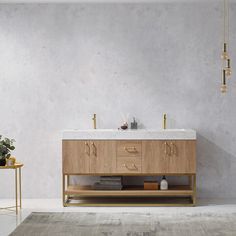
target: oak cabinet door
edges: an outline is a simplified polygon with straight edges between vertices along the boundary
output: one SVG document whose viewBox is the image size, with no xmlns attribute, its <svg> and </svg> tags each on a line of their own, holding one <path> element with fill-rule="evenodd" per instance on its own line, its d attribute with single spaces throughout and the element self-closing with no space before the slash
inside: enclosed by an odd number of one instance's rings
<svg viewBox="0 0 236 236">
<path fill-rule="evenodd" d="M 90 173 L 101 173 L 107 174 L 116 172 L 116 141 L 97 141 L 93 140 L 95 141 L 90 141 L 90 146 L 91 150 L 90 155 Z"/>
<path fill-rule="evenodd" d="M 68 140 L 63 140 L 62 146 L 63 160 L 63 173 L 68 174 L 85 174 L 91 172 L 89 171 L 90 155 L 90 148 L 89 141 Z"/>
<path fill-rule="evenodd" d="M 166 164 L 167 172 L 170 173 L 195 173 L 196 171 L 196 142 L 193 140 L 174 140 L 172 141 L 168 141 L 168 145 L 170 146 L 170 153 L 167 157 L 166 160 Z"/>
<path fill-rule="evenodd" d="M 147 174 L 164 173 L 166 172 L 166 167 L 165 160 L 166 154 L 164 153 L 170 151 L 168 150 L 167 149 L 166 142 L 160 141 L 148 140 L 146 141 L 142 141 L 142 172 Z"/>
<path fill-rule="evenodd" d="M 157 173 L 162 174 L 181 174 L 196 173 L 196 144 L 194 140 L 165 140 L 161 141 L 142 141 L 142 173 L 153 174 Z"/>
</svg>

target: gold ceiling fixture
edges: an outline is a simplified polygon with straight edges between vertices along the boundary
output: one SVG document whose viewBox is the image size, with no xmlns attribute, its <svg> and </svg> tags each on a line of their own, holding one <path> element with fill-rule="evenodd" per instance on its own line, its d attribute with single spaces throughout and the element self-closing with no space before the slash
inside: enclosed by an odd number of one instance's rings
<svg viewBox="0 0 236 236">
<path fill-rule="evenodd" d="M 230 77 L 232 73 L 231 66 L 231 61 L 229 55 L 229 0 L 224 0 L 224 27 L 223 35 L 224 33 L 223 39 L 224 41 L 223 46 L 223 50 L 221 55 L 222 63 L 222 78 L 221 91 L 222 93 L 226 93 L 227 91 L 227 78 L 231 78 Z"/>
</svg>

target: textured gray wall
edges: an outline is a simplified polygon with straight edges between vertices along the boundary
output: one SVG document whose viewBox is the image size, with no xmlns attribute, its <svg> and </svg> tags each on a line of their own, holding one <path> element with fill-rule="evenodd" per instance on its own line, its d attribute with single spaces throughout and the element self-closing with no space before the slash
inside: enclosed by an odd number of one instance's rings
<svg viewBox="0 0 236 236">
<path fill-rule="evenodd" d="M 220 54 L 222 39 L 222 3 L 218 1 L 214 2 L 189 3 L 100 4 L 0 5 L 0 133 L 17 139 L 16 155 L 25 165 L 23 172 L 23 196 L 36 198 L 59 197 L 61 193 L 61 130 L 69 128 L 92 128 L 91 116 L 95 112 L 98 116 L 98 128 L 113 128 L 119 126 L 124 117 L 137 117 L 142 126 L 148 128 L 160 128 L 162 113 L 167 112 L 171 128 L 192 128 L 198 131 L 197 153 L 198 185 L 198 197 L 236 197 L 236 112 L 235 108 L 236 94 L 236 74 L 231 78 L 229 94 L 223 95 L 219 92 L 221 72 Z M 0 197 L 14 197 L 13 193 L 9 188 L 13 180 L 7 178 L 14 175 L 0 171 Z M 231 41 L 232 66 L 236 69 L 236 30 L 233 24 L 231 31 Z M 236 7 L 234 3 L 231 7 L 232 22 L 236 20 Z"/>
</svg>

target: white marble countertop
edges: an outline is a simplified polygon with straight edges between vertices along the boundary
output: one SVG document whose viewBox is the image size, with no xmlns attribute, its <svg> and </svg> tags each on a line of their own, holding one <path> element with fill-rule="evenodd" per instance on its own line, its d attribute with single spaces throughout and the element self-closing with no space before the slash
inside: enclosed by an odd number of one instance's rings
<svg viewBox="0 0 236 236">
<path fill-rule="evenodd" d="M 196 131 L 191 129 L 173 129 L 159 130 L 147 129 L 129 130 L 107 129 L 91 129 L 87 130 L 66 130 L 62 131 L 62 139 L 65 140 L 174 140 L 196 140 Z"/>
</svg>

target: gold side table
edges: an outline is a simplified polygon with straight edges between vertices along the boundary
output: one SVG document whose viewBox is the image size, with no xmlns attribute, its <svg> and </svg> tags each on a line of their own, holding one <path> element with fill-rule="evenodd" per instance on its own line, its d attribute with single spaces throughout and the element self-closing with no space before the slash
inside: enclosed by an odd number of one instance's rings
<svg viewBox="0 0 236 236">
<path fill-rule="evenodd" d="M 21 185 L 21 169 L 23 166 L 23 164 L 19 163 L 14 164 L 16 165 L 10 166 L 0 166 L 0 170 L 4 170 L 5 169 L 11 170 L 11 169 L 15 170 L 15 206 L 4 207 L 0 207 L 0 210 L 7 209 L 15 208 L 16 212 L 17 215 L 18 213 L 18 207 L 22 208 L 22 202 Z M 18 203 L 18 196 L 19 198 L 19 206 Z"/>
</svg>

